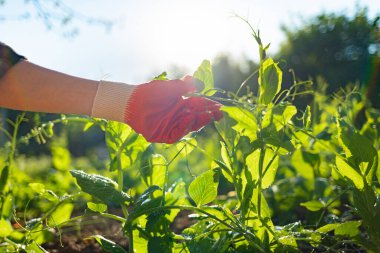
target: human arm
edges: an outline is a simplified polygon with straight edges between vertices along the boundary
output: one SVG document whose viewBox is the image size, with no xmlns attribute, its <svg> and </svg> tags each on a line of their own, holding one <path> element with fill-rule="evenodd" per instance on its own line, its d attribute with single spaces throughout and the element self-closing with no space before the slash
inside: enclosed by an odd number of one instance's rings
<svg viewBox="0 0 380 253">
<path fill-rule="evenodd" d="M 177 141 L 189 132 L 198 130 L 213 120 L 219 120 L 222 115 L 219 110 L 220 104 L 205 98 L 185 96 L 196 91 L 192 78 L 188 77 L 182 80 L 157 80 L 138 85 L 129 85 L 124 83 L 105 81 L 95 81 L 69 75 L 45 68 L 24 60 L 21 60 L 11 68 L 0 79 L 0 107 L 21 110 L 39 112 L 74 114 L 85 115 L 127 123 L 137 132 L 141 134 L 150 142 L 157 142 L 172 143 Z"/>
<path fill-rule="evenodd" d="M 69 75 L 42 67 L 25 60 L 22 60 L 8 70 L 6 74 L 0 80 L 0 107 L 18 110 L 37 112 L 58 113 L 86 115 L 90 115 L 94 98 L 98 87 L 98 81 L 89 80 Z"/>
</svg>

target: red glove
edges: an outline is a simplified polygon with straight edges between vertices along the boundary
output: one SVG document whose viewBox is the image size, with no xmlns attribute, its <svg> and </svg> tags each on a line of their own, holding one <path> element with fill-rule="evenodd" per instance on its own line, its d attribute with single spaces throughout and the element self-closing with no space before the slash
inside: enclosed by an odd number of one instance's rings
<svg viewBox="0 0 380 253">
<path fill-rule="evenodd" d="M 218 120 L 223 116 L 219 109 L 221 104 L 205 98 L 197 97 L 183 97 L 196 91 L 192 77 L 187 77 L 183 80 L 155 80 L 145 84 L 134 86 L 117 83 L 107 82 L 100 82 L 98 92 L 94 103 L 93 116 L 99 117 L 99 111 L 102 118 L 106 118 L 125 122 L 131 126 L 136 132 L 142 134 L 149 142 L 174 143 L 191 131 L 196 131 L 208 124 L 213 120 Z M 104 107 L 110 107 L 106 101 L 110 99 L 115 101 L 120 100 L 125 109 L 122 113 L 119 109 L 115 110 L 116 104 L 112 101 L 110 111 Z M 121 113 L 124 118 L 119 118 Z"/>
</svg>

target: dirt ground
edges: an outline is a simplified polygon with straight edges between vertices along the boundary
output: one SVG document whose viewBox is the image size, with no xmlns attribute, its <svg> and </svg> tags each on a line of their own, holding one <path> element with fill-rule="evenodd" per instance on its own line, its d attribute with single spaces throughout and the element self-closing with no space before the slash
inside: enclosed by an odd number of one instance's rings
<svg viewBox="0 0 380 253">
<path fill-rule="evenodd" d="M 42 245 L 44 249 L 51 253 L 73 253 L 77 252 L 86 253 L 97 253 L 104 252 L 96 241 L 96 240 L 88 237 L 95 235 L 100 235 L 116 243 L 127 251 L 128 251 L 128 239 L 123 233 L 121 223 L 110 219 L 94 215 L 96 216 L 89 216 L 79 221 L 64 227 L 59 231 L 56 231 L 54 238 L 51 242 Z M 176 233 L 180 233 L 185 228 L 191 225 L 191 221 L 188 217 L 189 212 L 180 212 L 171 227 L 171 230 Z"/>
</svg>

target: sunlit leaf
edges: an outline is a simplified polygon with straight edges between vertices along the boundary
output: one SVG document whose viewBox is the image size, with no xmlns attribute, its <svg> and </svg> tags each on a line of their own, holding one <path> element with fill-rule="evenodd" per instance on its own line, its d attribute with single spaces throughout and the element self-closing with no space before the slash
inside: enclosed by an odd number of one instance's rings
<svg viewBox="0 0 380 253">
<path fill-rule="evenodd" d="M 302 121 L 303 119 L 303 124 L 305 129 L 309 129 L 311 125 L 311 112 L 310 107 L 308 104 L 303 114 Z"/>
<path fill-rule="evenodd" d="M 91 211 L 96 212 L 102 213 L 106 211 L 107 209 L 107 205 L 100 203 L 87 202 L 87 206 Z"/>
<path fill-rule="evenodd" d="M 13 229 L 9 221 L 2 219 L 0 219 L 0 238 L 2 237 L 6 237 L 10 235 L 13 231 Z"/>
<path fill-rule="evenodd" d="M 260 176 L 260 168 L 259 170 L 260 163 L 260 159 L 262 159 L 262 165 L 261 172 L 262 180 L 261 178 L 262 184 L 262 188 L 264 189 L 270 186 L 274 181 L 278 166 L 279 158 L 277 154 L 272 150 L 268 148 L 263 151 L 266 152 L 262 155 L 263 150 L 259 149 L 255 150 L 255 151 L 246 157 L 246 163 L 252 175 L 252 180 L 258 181 Z"/>
<path fill-rule="evenodd" d="M 148 238 L 139 230 L 135 229 L 132 231 L 133 237 L 133 246 L 134 252 L 138 253 L 141 252 L 148 252 L 148 248 L 147 250 L 148 244 Z"/>
<path fill-rule="evenodd" d="M 314 170 L 314 164 L 306 159 L 305 159 L 304 155 L 305 151 L 298 149 L 293 154 L 291 158 L 291 162 L 292 166 L 296 169 L 297 173 L 307 180 L 309 180 L 309 182 L 307 186 L 310 190 L 314 189 L 314 177 L 315 179 Z"/>
<path fill-rule="evenodd" d="M 231 163 L 229 157 L 227 149 L 225 146 L 225 145 L 222 144 L 221 147 L 221 156 L 223 161 L 226 165 L 230 172 L 231 171 L 232 171 Z M 224 170 L 222 170 L 222 173 L 227 180 L 232 183 L 233 183 L 233 180 L 231 175 Z"/>
<path fill-rule="evenodd" d="M 190 154 L 194 149 L 197 145 L 197 140 L 194 138 L 188 139 L 190 138 L 183 138 L 183 139 L 175 144 L 176 147 L 178 151 L 181 151 L 181 155 L 182 154 L 185 156 Z"/>
<path fill-rule="evenodd" d="M 336 165 L 339 172 L 342 176 L 347 178 L 351 180 L 351 181 L 355 186 L 355 187 L 359 189 L 363 189 L 364 185 L 363 176 L 348 163 L 343 159 L 341 157 L 337 156 L 336 159 Z"/>
<path fill-rule="evenodd" d="M 378 155 L 376 150 L 373 146 L 372 142 L 365 137 L 361 135 L 351 126 L 346 122 L 342 120 L 337 120 L 338 128 L 338 136 L 339 142 L 344 150 L 345 151 L 346 159 L 350 161 L 350 167 L 358 173 L 364 176 L 368 184 L 371 185 L 378 166 Z M 339 171 L 345 176 L 343 171 Z M 354 178 L 349 178 L 352 180 Z"/>
<path fill-rule="evenodd" d="M 69 150 L 61 146 L 54 145 L 51 149 L 52 155 L 52 161 L 53 167 L 59 170 L 66 170 L 70 168 L 71 159 Z"/>
<path fill-rule="evenodd" d="M 61 204 L 51 215 L 48 221 L 48 225 L 51 226 L 56 226 L 61 224 L 69 220 L 71 216 L 71 214 L 74 208 L 74 205 L 71 203 L 63 203 L 65 204 Z"/>
<path fill-rule="evenodd" d="M 194 200 L 198 207 L 209 203 L 213 201 L 217 196 L 217 191 L 219 176 L 220 175 L 213 170 L 210 170 L 203 173 L 194 179 L 190 184 L 188 190 L 190 197 Z"/>
<path fill-rule="evenodd" d="M 260 103 L 261 103 L 266 105 L 271 103 L 274 98 L 281 88 L 282 78 L 282 72 L 277 63 L 274 62 L 272 58 L 267 58 L 263 63 L 260 70 L 259 75 L 260 95 L 260 99 L 259 97 Z"/>
<path fill-rule="evenodd" d="M 158 186 L 162 188 L 163 188 L 165 180 L 166 165 L 167 163 L 166 159 L 161 155 L 157 154 L 153 154 L 148 157 L 142 165 L 141 172 L 143 181 L 144 181 L 147 186 L 157 185 Z"/>
<path fill-rule="evenodd" d="M 330 223 L 332 224 L 328 224 L 321 227 L 316 230 L 317 231 L 321 233 L 327 233 L 334 230 L 336 228 L 341 224 L 337 223 Z"/>
<path fill-rule="evenodd" d="M 12 217 L 14 208 L 15 196 L 10 192 L 4 196 L 2 200 L 2 204 L 0 201 L 1 211 L 1 215 L 0 217 L 7 219 L 10 219 L 8 218 Z"/>
<path fill-rule="evenodd" d="M 308 210 L 313 211 L 318 211 L 326 206 L 325 205 L 325 204 L 319 200 L 310 200 L 312 201 L 308 201 L 306 202 L 300 203 L 300 205 L 306 207 Z"/>
<path fill-rule="evenodd" d="M 205 86 L 201 93 L 205 93 L 208 95 L 212 95 L 216 92 L 214 91 L 208 92 L 209 90 L 214 88 L 214 81 L 211 64 L 208 60 L 204 60 L 195 72 L 194 71 L 193 77 L 203 82 Z"/>
<path fill-rule="evenodd" d="M 83 128 L 84 133 L 85 132 L 91 128 L 93 125 L 94 127 L 94 122 L 90 121 L 88 122 L 87 122 Z"/>
<path fill-rule="evenodd" d="M 182 197 L 186 195 L 186 187 L 185 183 L 181 180 L 179 180 L 179 181 L 173 184 L 166 193 L 165 198 L 166 205 L 182 205 L 189 204 L 189 200 L 187 198 Z M 170 222 L 170 223 L 173 222 L 176 217 L 180 211 L 179 209 L 171 209 L 171 210 L 167 212 L 165 216 L 166 220 Z"/>
<path fill-rule="evenodd" d="M 359 226 L 361 225 L 361 221 L 348 221 L 339 225 L 339 226 L 335 228 L 335 235 L 343 235 L 353 237 L 359 234 Z"/>
<path fill-rule="evenodd" d="M 270 106 L 269 107 L 269 108 L 263 119 L 262 125 L 263 129 L 269 126 L 274 126 L 276 130 L 277 131 L 281 130 L 292 118 L 297 112 L 297 110 L 295 106 L 291 105 L 287 105 L 281 104 L 282 105 Z"/>
<path fill-rule="evenodd" d="M 44 194 L 46 190 L 44 185 L 40 183 L 29 183 L 29 186 L 31 190 L 38 194 Z"/>
<path fill-rule="evenodd" d="M 236 121 L 237 123 L 232 128 L 241 135 L 246 136 L 250 139 L 251 143 L 252 142 L 257 139 L 257 121 L 254 115 L 250 111 L 237 107 L 224 106 L 220 109 L 227 113 L 229 117 Z"/>
<path fill-rule="evenodd" d="M 290 235 L 286 235 L 286 236 L 279 237 L 278 239 L 281 244 L 294 247 L 296 248 L 297 247 L 297 243 L 294 237 L 295 236 Z"/>
<path fill-rule="evenodd" d="M 153 80 L 168 80 L 167 75 L 167 73 L 166 72 L 162 72 L 161 74 L 153 78 Z"/>
<path fill-rule="evenodd" d="M 149 144 L 144 138 L 133 131 L 128 125 L 114 121 L 108 121 L 106 128 L 106 143 L 109 151 L 110 161 L 110 170 L 117 170 L 119 165 L 120 165 L 122 169 L 127 169 L 137 160 L 139 156 L 149 145 Z M 120 164 L 118 162 L 120 159 Z"/>
</svg>

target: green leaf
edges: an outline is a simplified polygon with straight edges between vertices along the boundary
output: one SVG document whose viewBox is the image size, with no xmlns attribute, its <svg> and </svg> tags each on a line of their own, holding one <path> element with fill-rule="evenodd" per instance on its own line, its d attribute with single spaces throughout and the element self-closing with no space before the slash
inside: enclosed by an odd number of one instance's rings
<svg viewBox="0 0 380 253">
<path fill-rule="evenodd" d="M 364 177 L 369 185 L 372 185 L 373 181 L 373 177 L 376 172 L 378 165 L 378 155 L 376 150 L 373 146 L 372 142 L 364 136 L 360 135 L 353 127 L 343 120 L 337 120 L 338 128 L 338 139 L 345 153 L 347 162 L 351 168 Z M 345 176 L 344 171 L 340 171 L 344 177 Z"/>
<path fill-rule="evenodd" d="M 318 232 L 323 233 L 327 233 L 334 230 L 336 228 L 341 224 L 337 223 L 330 223 L 332 224 L 328 224 L 321 227 L 316 230 Z"/>
<path fill-rule="evenodd" d="M 378 150 L 378 166 L 376 172 L 377 179 L 380 184 L 380 150 Z"/>
<path fill-rule="evenodd" d="M 25 252 L 32 253 L 48 253 L 48 251 L 47 251 L 40 246 L 37 242 L 34 241 L 32 242 L 26 246 L 25 250 L 27 251 Z"/>
<path fill-rule="evenodd" d="M 278 131 L 282 129 L 292 118 L 297 112 L 297 111 L 296 107 L 292 105 L 287 105 L 281 104 L 279 105 L 271 106 L 270 105 L 268 110 L 263 119 L 262 126 L 264 128 L 271 126 L 275 126 L 276 131 Z"/>
<path fill-rule="evenodd" d="M 63 170 L 61 171 L 68 170 L 70 167 L 71 159 L 69 150 L 61 146 L 57 146 L 55 145 L 51 148 L 52 156 L 52 161 L 53 167 L 59 170 Z"/>
<path fill-rule="evenodd" d="M 120 165 L 122 169 L 127 169 L 138 160 L 140 154 L 145 151 L 149 144 L 144 138 L 133 131 L 128 125 L 121 123 L 113 121 L 108 121 L 106 128 L 106 143 L 109 151 L 110 161 L 110 170 L 117 170 L 119 165 L 117 160 L 120 160 Z"/>
<path fill-rule="evenodd" d="M 236 121 L 237 123 L 232 128 L 241 135 L 243 136 L 247 136 L 250 140 L 252 142 L 257 139 L 257 121 L 254 115 L 250 111 L 237 107 L 222 106 L 221 110 L 227 113 L 229 117 Z"/>
<path fill-rule="evenodd" d="M 246 163 L 252 175 L 252 181 L 259 181 L 259 172 L 260 156 L 263 160 L 262 167 L 262 188 L 264 189 L 269 187 L 274 181 L 278 166 L 279 156 L 272 150 L 268 148 L 264 150 L 264 155 L 261 154 L 262 150 L 260 149 L 255 150 L 255 151 L 246 157 Z"/>
<path fill-rule="evenodd" d="M 13 231 L 13 229 L 9 221 L 2 219 L 0 219 L 0 238 L 2 237 L 6 237 L 10 235 Z"/>
<path fill-rule="evenodd" d="M 71 170 L 70 172 L 76 179 L 78 184 L 83 191 L 98 199 L 99 199 L 105 203 L 122 204 L 123 202 L 132 200 L 130 196 L 124 192 L 118 191 L 117 188 L 118 187 L 117 183 L 110 179 L 99 175 L 94 175 L 88 174 L 82 171 L 76 170 Z"/>
<path fill-rule="evenodd" d="M 303 119 L 303 124 L 305 129 L 309 129 L 311 125 L 311 112 L 310 107 L 308 104 L 307 106 L 304 113 L 303 114 L 302 121 Z"/>
<path fill-rule="evenodd" d="M 107 205 L 100 203 L 87 202 L 87 206 L 91 211 L 95 212 L 104 213 L 107 209 Z"/>
<path fill-rule="evenodd" d="M 162 72 L 161 74 L 153 78 L 153 80 L 168 80 L 167 75 L 167 73 L 166 72 Z"/>
<path fill-rule="evenodd" d="M 214 91 L 209 92 L 209 90 L 213 89 L 214 87 L 214 81 L 212 69 L 211 64 L 208 60 L 204 60 L 195 72 L 194 71 L 193 77 L 203 82 L 205 86 L 203 90 L 200 92 L 203 94 L 207 93 L 207 95 L 212 95 L 216 92 Z"/>
<path fill-rule="evenodd" d="M 51 226 L 57 226 L 69 220 L 71 216 L 71 214 L 74 208 L 74 205 L 70 203 L 66 203 L 59 205 L 59 206 L 51 215 L 48 221 L 48 225 Z"/>
<path fill-rule="evenodd" d="M 217 196 L 218 181 L 219 175 L 216 171 L 212 170 L 210 170 L 203 173 L 194 179 L 190 184 L 188 190 L 190 197 L 194 200 L 198 207 L 209 203 L 213 201 Z"/>
<path fill-rule="evenodd" d="M 318 200 L 312 200 L 310 201 L 305 202 L 301 203 L 300 204 L 300 205 L 306 207 L 308 210 L 313 211 L 318 211 L 323 208 L 325 207 L 325 205 L 322 201 Z"/>
<path fill-rule="evenodd" d="M 339 225 L 339 226 L 335 228 L 335 235 L 343 235 L 353 237 L 359 234 L 359 226 L 361 225 L 361 221 L 349 221 Z"/>
<path fill-rule="evenodd" d="M 9 166 L 7 165 L 1 170 L 0 181 L 0 192 L 3 192 L 7 185 L 8 178 L 9 176 Z"/>
<path fill-rule="evenodd" d="M 294 237 L 295 236 L 289 235 L 285 235 L 287 236 L 282 236 L 278 238 L 279 242 L 284 245 L 290 246 L 295 248 L 297 247 L 297 243 Z"/>
<path fill-rule="evenodd" d="M 104 251 L 104 252 L 109 253 L 126 253 L 128 252 L 114 242 L 100 235 L 94 235 L 89 238 L 92 238 L 96 240 Z"/>
<path fill-rule="evenodd" d="M 39 183 L 29 183 L 29 188 L 36 193 L 41 195 L 45 193 L 46 191 L 45 186 L 43 184 Z"/>
<path fill-rule="evenodd" d="M 94 127 L 94 122 L 90 121 L 88 122 L 87 122 L 83 128 L 83 132 L 85 132 L 91 128 L 93 125 Z"/>
<path fill-rule="evenodd" d="M 335 235 L 341 235 L 353 237 L 359 234 L 359 226 L 360 226 L 362 222 L 360 221 L 349 221 L 342 223 L 338 223 L 328 224 L 316 230 L 321 233 L 327 233 L 333 230 Z"/>
<path fill-rule="evenodd" d="M 190 154 L 194 149 L 197 145 L 197 140 L 194 138 L 184 138 L 175 144 L 177 150 L 180 151 L 182 150 L 181 154 L 182 154 L 185 156 Z"/>
<path fill-rule="evenodd" d="M 133 229 L 132 233 L 133 235 L 133 252 L 139 253 L 140 252 L 148 252 L 147 248 L 148 246 L 148 240 L 144 234 L 139 230 L 137 229 Z"/>
<path fill-rule="evenodd" d="M 8 192 L 3 198 L 2 207 L 0 201 L 1 211 L 1 215 L 0 217 L 7 219 L 11 218 L 13 214 L 13 211 L 15 199 L 14 194 L 13 196 L 12 192 Z"/>
<path fill-rule="evenodd" d="M 151 185 L 153 186 L 149 186 L 143 193 L 136 201 L 135 204 L 135 208 L 145 203 L 155 191 L 162 190 L 159 186 L 155 185 Z"/>
<path fill-rule="evenodd" d="M 230 162 L 228 151 L 225 145 L 224 146 L 222 142 L 221 144 L 221 157 L 228 170 L 232 173 L 231 160 Z M 222 168 L 222 173 L 227 180 L 231 183 L 233 183 L 233 179 L 232 176 L 223 169 Z"/>
<path fill-rule="evenodd" d="M 165 181 L 165 175 L 167 162 L 165 158 L 161 155 L 157 154 L 153 154 L 148 157 L 143 164 L 142 168 L 140 169 L 143 181 L 144 181 L 147 186 L 157 185 L 158 186 L 162 188 L 163 188 Z"/>
<path fill-rule="evenodd" d="M 307 152 L 300 149 L 297 149 L 293 154 L 291 158 L 291 163 L 298 173 L 300 175 L 304 178 L 308 180 L 308 184 L 306 185 L 308 189 L 313 190 L 314 188 L 314 178 L 315 180 L 314 166 L 313 162 L 307 159 L 306 158 L 308 153 Z"/>
<path fill-rule="evenodd" d="M 282 72 L 277 63 L 274 62 L 272 58 L 267 58 L 263 63 L 260 70 L 259 75 L 260 95 L 259 100 L 261 104 L 265 104 L 266 105 L 270 104 L 276 95 L 281 89 L 282 77 Z"/>
<path fill-rule="evenodd" d="M 173 239 L 168 236 L 164 236 L 166 237 L 153 237 L 149 238 L 148 245 L 148 252 L 153 252 L 168 253 L 172 253 L 173 241 Z"/>
<path fill-rule="evenodd" d="M 355 169 L 345 160 L 342 158 L 338 156 L 336 156 L 336 165 L 339 172 L 342 176 L 348 178 L 354 184 L 357 189 L 363 189 L 364 185 L 364 181 L 362 175 Z"/>
</svg>

